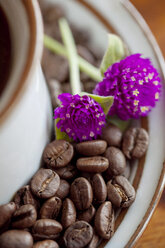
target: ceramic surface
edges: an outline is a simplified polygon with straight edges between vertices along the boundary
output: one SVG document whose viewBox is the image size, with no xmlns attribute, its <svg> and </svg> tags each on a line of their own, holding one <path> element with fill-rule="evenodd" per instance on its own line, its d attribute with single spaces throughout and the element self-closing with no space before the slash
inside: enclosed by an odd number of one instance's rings
<svg viewBox="0 0 165 248">
<path fill-rule="evenodd" d="M 150 30 L 140 15 L 129 1 L 111 0 L 68 0 L 49 0 L 50 2 L 62 4 L 67 13 L 68 18 L 77 25 L 90 31 L 92 35 L 92 43 L 98 48 L 104 51 L 106 49 L 107 41 L 106 32 L 112 29 L 120 35 L 126 43 L 131 53 L 141 53 L 152 59 L 153 63 L 159 71 L 164 84 L 164 61 L 157 44 Z M 150 142 L 148 151 L 144 159 L 140 161 L 139 165 L 134 165 L 131 176 L 137 189 L 137 195 L 134 204 L 126 211 L 121 213 L 122 217 L 119 216 L 118 227 L 112 239 L 106 245 L 106 242 L 102 243 L 99 247 L 114 248 L 132 247 L 135 241 L 141 234 L 149 220 L 159 198 L 164 185 L 163 164 L 165 157 L 164 153 L 165 149 L 165 104 L 164 85 L 161 98 L 155 109 L 150 113 L 147 126 L 145 121 L 145 125 L 148 129 L 150 137 Z"/>
</svg>

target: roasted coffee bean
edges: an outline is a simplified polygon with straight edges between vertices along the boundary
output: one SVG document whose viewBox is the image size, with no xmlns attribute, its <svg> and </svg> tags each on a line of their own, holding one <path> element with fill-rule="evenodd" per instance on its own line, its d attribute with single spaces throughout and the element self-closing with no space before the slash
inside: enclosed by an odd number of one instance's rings
<svg viewBox="0 0 165 248">
<path fill-rule="evenodd" d="M 65 228 L 66 228 L 73 224 L 76 220 L 76 209 L 73 202 L 68 198 L 66 198 L 63 203 L 62 213 L 61 222 L 62 226 Z"/>
<path fill-rule="evenodd" d="M 88 245 L 87 244 L 86 248 L 97 248 L 99 241 L 99 236 L 98 235 L 94 233 L 92 239 Z"/>
<path fill-rule="evenodd" d="M 109 161 L 108 173 L 113 176 L 121 175 L 124 171 L 126 167 L 126 160 L 124 154 L 123 155 L 122 151 L 115 147 L 108 147 L 105 153 L 104 154 L 104 155 Z"/>
<path fill-rule="evenodd" d="M 80 178 L 76 178 L 72 184 L 70 190 L 71 198 L 75 205 L 78 210 L 84 210 L 89 208 L 93 200 L 93 193 L 91 185 L 88 181 L 88 180 L 82 177 L 78 177 Z"/>
<path fill-rule="evenodd" d="M 60 82 L 62 83 L 66 81 L 67 80 L 69 76 L 68 71 L 68 64 L 69 66 L 67 59 L 63 57 L 64 60 L 59 60 L 59 57 L 63 58 L 62 57 L 62 56 L 56 54 L 49 50 L 50 49 L 44 48 L 44 50 L 47 50 L 52 56 L 53 54 L 55 58 L 51 57 L 51 59 L 50 61 L 48 57 L 46 61 L 46 57 L 42 57 L 42 64 L 46 65 L 46 63 L 47 61 L 47 67 L 44 67 L 44 71 L 45 75 L 47 76 L 45 72 L 46 72 L 45 69 L 49 71 L 49 66 L 51 66 L 51 71 L 52 73 L 49 78 L 54 78 L 58 80 L 58 79 L 62 80 Z M 48 35 L 60 42 L 62 42 L 62 39 L 58 22 L 52 26 L 47 23 L 44 23 L 44 32 Z M 59 76 L 56 69 L 54 73 L 53 70 L 52 64 L 53 62 L 56 67 L 56 63 L 58 67 L 56 68 L 60 68 L 59 72 Z M 60 67 L 60 66 L 64 66 L 64 72 L 62 75 L 62 71 Z M 46 79 L 48 78 L 46 76 Z M 59 66 L 58 64 L 59 61 Z"/>
<path fill-rule="evenodd" d="M 98 156 L 93 156 L 95 157 L 79 158 L 77 161 L 76 165 L 79 170 L 87 172 L 98 173 L 102 172 L 106 170 L 107 170 L 107 169 L 109 165 L 108 159 L 104 157 Z"/>
<path fill-rule="evenodd" d="M 21 207 L 23 205 L 29 204 L 33 205 L 36 209 L 38 209 L 40 204 L 39 205 L 39 201 L 36 198 L 32 193 L 29 185 L 27 185 L 18 190 L 14 197 L 14 201 L 17 206 L 17 208 Z"/>
<path fill-rule="evenodd" d="M 89 51 L 87 47 L 80 45 L 77 46 L 77 51 L 79 55 L 90 63 L 94 65 L 95 61 L 93 54 Z"/>
<path fill-rule="evenodd" d="M 57 238 L 62 230 L 63 229 L 61 224 L 55 220 L 49 219 L 41 219 L 37 220 L 32 228 L 32 234 L 34 239 L 36 240 L 53 239 L 53 240 Z"/>
<path fill-rule="evenodd" d="M 67 197 L 69 193 L 70 187 L 69 183 L 65 180 L 61 179 L 60 181 L 60 185 L 56 193 L 56 196 L 60 198 L 61 199 L 63 199 Z"/>
<path fill-rule="evenodd" d="M 51 240 L 43 240 L 45 241 L 40 241 L 34 244 L 33 247 L 34 248 L 59 248 L 59 246 L 55 241 Z"/>
<path fill-rule="evenodd" d="M 42 11 L 44 22 L 49 23 L 47 24 L 55 26 L 53 24 L 57 22 L 58 20 L 59 19 L 63 17 L 64 17 L 65 14 L 63 8 L 62 10 L 61 6 L 57 5 L 53 5 L 55 4 L 47 6 L 46 7 L 42 9 Z"/>
<path fill-rule="evenodd" d="M 106 200 L 107 196 L 107 187 L 103 178 L 100 174 L 96 173 L 98 174 L 95 174 L 91 180 L 91 183 L 93 191 L 94 202 L 98 204 L 100 204 L 104 202 Z"/>
<path fill-rule="evenodd" d="M 90 78 L 86 73 L 82 72 L 80 74 L 80 80 L 83 84 L 84 87 L 84 83 L 89 81 L 90 79 Z M 88 93 L 89 93 L 89 92 L 88 91 Z"/>
<path fill-rule="evenodd" d="M 53 108 L 54 109 L 59 106 L 61 102 L 60 101 L 58 98 L 58 95 L 62 94 L 62 92 L 61 83 L 58 81 L 54 79 L 49 79 L 51 80 L 47 80 L 47 84 L 49 89 L 50 97 L 51 95 L 51 100 Z"/>
<path fill-rule="evenodd" d="M 110 239 L 112 236 L 114 232 L 114 222 L 115 224 L 114 217 L 114 212 L 112 208 L 112 205 L 110 201 L 105 201 L 107 202 L 102 203 L 98 209 L 95 216 L 95 223 L 94 221 L 95 229 L 96 231 L 99 236 L 104 239 Z"/>
<path fill-rule="evenodd" d="M 87 29 L 83 28 L 85 29 L 81 28 L 77 28 L 76 26 L 72 25 L 71 24 L 71 28 L 76 44 L 79 44 L 85 46 L 89 43 L 90 39 L 90 35 Z"/>
<path fill-rule="evenodd" d="M 63 94 L 64 93 L 70 93 L 71 94 L 72 93 L 71 86 L 69 82 L 65 82 L 67 83 L 63 83 L 61 86 Z"/>
<path fill-rule="evenodd" d="M 77 152 L 85 156 L 95 156 L 100 155 L 104 153 L 107 147 L 107 143 L 103 140 L 94 140 L 92 141 L 88 141 L 82 142 L 77 144 L 76 147 Z"/>
<path fill-rule="evenodd" d="M 130 183 L 125 177 L 121 176 L 116 176 L 115 178 L 107 183 L 108 197 L 108 198 L 112 203 L 114 206 L 119 207 L 124 207 L 122 208 L 128 207 L 132 204 L 135 199 L 135 191 L 133 187 Z"/>
<path fill-rule="evenodd" d="M 89 93 L 93 93 L 93 91 L 96 85 L 96 82 L 92 81 L 91 80 L 91 79 L 86 80 L 88 81 L 83 82 L 84 90 L 84 91 Z"/>
<path fill-rule="evenodd" d="M 67 59 L 61 56 L 55 54 L 51 52 L 46 50 L 46 52 L 44 52 L 42 62 L 42 67 L 47 81 L 54 79 L 60 82 L 61 83 L 65 82 L 68 79 L 69 75 L 69 65 Z M 59 30 L 58 28 L 53 30 L 48 26 L 45 25 L 45 32 L 49 35 L 53 36 L 59 40 L 60 40 L 60 35 Z"/>
<path fill-rule="evenodd" d="M 102 172 L 102 175 L 106 183 L 114 177 L 108 173 L 107 172 L 106 170 L 103 174 Z"/>
<path fill-rule="evenodd" d="M 92 205 L 86 210 L 82 211 L 78 213 L 78 217 L 77 218 L 78 220 L 82 220 L 88 222 L 89 224 L 92 220 L 94 216 L 96 211 L 93 205 Z"/>
<path fill-rule="evenodd" d="M 78 172 L 76 166 L 70 164 L 65 167 L 53 170 L 60 176 L 61 179 L 69 180 L 72 179 L 76 176 Z"/>
<path fill-rule="evenodd" d="M 149 138 L 148 134 L 146 130 L 142 128 L 138 128 L 132 127 L 127 130 L 124 135 L 123 140 L 122 148 L 123 152 L 128 159 L 133 159 L 131 158 L 137 159 L 141 158 L 145 153 L 148 147 L 149 142 Z"/>
<path fill-rule="evenodd" d="M 122 175 L 123 176 L 127 178 L 128 179 L 130 177 L 131 169 L 129 161 L 126 162 L 126 167 Z M 112 179 L 112 178 L 111 177 L 111 179 Z"/>
<path fill-rule="evenodd" d="M 49 198 L 53 196 L 54 196 L 58 189 L 60 184 L 60 179 L 57 173 L 49 169 L 40 169 L 34 176 L 31 181 L 31 187 L 32 191 L 37 197 L 42 198 Z"/>
<path fill-rule="evenodd" d="M 0 237 L 0 247 L 3 248 L 32 248 L 33 246 L 33 239 L 30 233 L 26 231 L 20 230 L 11 230 L 4 232 Z"/>
<path fill-rule="evenodd" d="M 61 88 L 63 93 L 68 93 L 72 94 L 72 91 L 70 82 L 66 82 L 62 84 L 61 83 Z M 82 83 L 80 83 L 81 92 L 82 91 L 84 91 L 84 87 Z"/>
<path fill-rule="evenodd" d="M 93 55 L 95 59 L 95 64 L 98 65 L 99 68 L 104 54 L 94 46 L 90 43 L 92 42 L 88 43 L 87 42 L 86 46 L 88 49 Z"/>
<path fill-rule="evenodd" d="M 35 222 L 37 218 L 37 214 L 36 210 L 34 206 L 30 204 L 29 204 L 21 206 L 18 210 L 16 210 L 12 218 L 12 227 L 18 229 L 22 229 L 31 227 Z"/>
<path fill-rule="evenodd" d="M 106 141 L 107 141 L 108 145 L 111 146 L 120 147 L 122 139 L 122 133 L 120 129 L 116 126 L 111 124 L 106 125 L 102 130 L 102 133 L 101 138 Z"/>
<path fill-rule="evenodd" d="M 47 200 L 43 205 L 40 210 L 40 218 L 43 219 L 56 219 L 58 217 L 62 204 L 62 203 L 61 199 L 55 196 L 56 197 L 53 197 Z"/>
<path fill-rule="evenodd" d="M 43 158 L 46 163 L 48 167 L 53 168 L 59 168 L 64 167 L 70 162 L 72 158 L 74 153 L 73 146 L 68 142 L 64 140 L 56 140 L 47 145 L 45 149 L 43 154 Z"/>
<path fill-rule="evenodd" d="M 16 206 L 14 202 L 10 202 L 10 203 L 2 205 L 0 205 L 0 233 L 6 230 L 7 229 L 10 222 L 12 216 L 16 210 Z"/>
<path fill-rule="evenodd" d="M 93 178 L 94 173 L 89 173 L 81 171 L 80 176 L 86 178 L 90 183 L 92 176 Z"/>
<path fill-rule="evenodd" d="M 66 248 L 65 243 L 64 245 L 63 232 L 56 240 L 56 241 L 58 244 L 60 248 Z"/>
<path fill-rule="evenodd" d="M 86 246 L 91 240 L 93 236 L 93 229 L 91 226 L 91 225 L 84 221 L 77 221 L 72 225 L 65 231 L 64 238 L 65 246 L 68 248 L 82 248 Z"/>
</svg>

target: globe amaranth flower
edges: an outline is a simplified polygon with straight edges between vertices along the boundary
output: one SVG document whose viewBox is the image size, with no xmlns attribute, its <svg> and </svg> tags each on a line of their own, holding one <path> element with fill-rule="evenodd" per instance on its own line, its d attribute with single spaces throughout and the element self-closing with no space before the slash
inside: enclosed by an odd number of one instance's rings
<svg viewBox="0 0 165 248">
<path fill-rule="evenodd" d="M 158 101 L 160 94 L 161 84 L 159 75 L 156 69 L 154 68 L 149 59 L 142 58 L 140 54 L 135 54 L 127 57 L 119 62 L 115 63 L 111 66 L 108 69 L 105 73 L 102 82 L 98 83 L 94 89 L 94 93 L 103 96 L 114 96 L 114 102 L 110 110 L 109 115 L 117 115 L 121 119 L 126 120 L 132 118 L 138 119 L 142 116 L 146 116 L 149 112 L 155 105 L 156 101 Z"/>
<path fill-rule="evenodd" d="M 60 107 L 56 108 L 54 112 L 54 117 L 55 119 L 59 118 L 59 121 L 57 123 L 57 127 L 62 129 L 61 130 L 61 131 L 67 133 L 68 136 L 76 141 L 83 141 L 95 139 L 97 138 L 97 136 L 101 134 L 101 131 L 105 124 L 105 115 L 102 108 L 101 107 L 97 102 L 90 97 L 86 95 L 82 96 L 76 95 L 72 95 L 68 93 L 63 93 L 58 97 L 61 102 L 62 103 Z"/>
</svg>

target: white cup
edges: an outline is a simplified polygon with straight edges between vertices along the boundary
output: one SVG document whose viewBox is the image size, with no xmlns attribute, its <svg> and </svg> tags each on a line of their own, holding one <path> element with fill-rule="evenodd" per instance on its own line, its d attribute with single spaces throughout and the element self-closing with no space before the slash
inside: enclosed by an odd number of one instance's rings
<svg viewBox="0 0 165 248">
<path fill-rule="evenodd" d="M 45 145 L 49 142 L 52 128 L 52 111 L 50 99 L 48 91 L 41 69 L 40 64 L 43 42 L 43 32 L 41 15 L 37 0 L 19 0 L 15 1 L 7 0 L 0 0 L 0 4 L 6 15 L 8 20 L 11 35 L 12 45 L 12 67 L 8 82 L 0 100 L 0 204 L 6 203 L 11 199 L 13 195 L 19 188 L 27 183 L 40 166 L 41 162 L 42 154 Z"/>
</svg>

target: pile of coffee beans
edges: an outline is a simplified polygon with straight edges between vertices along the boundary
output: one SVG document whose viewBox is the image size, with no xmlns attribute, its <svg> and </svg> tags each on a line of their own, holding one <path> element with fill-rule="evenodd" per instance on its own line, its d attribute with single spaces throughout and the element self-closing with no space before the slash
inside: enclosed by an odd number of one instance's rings
<svg viewBox="0 0 165 248">
<path fill-rule="evenodd" d="M 17 191 L 12 202 L 0 206 L 0 248 L 43 248 L 47 247 L 54 248 L 62 247 L 71 248 L 94 248 L 98 247 L 100 239 L 110 239 L 114 233 L 115 221 L 115 213 L 117 209 L 129 207 L 135 199 L 135 191 L 133 187 L 125 176 L 128 166 L 129 168 L 128 160 L 141 158 L 146 152 L 148 145 L 148 133 L 142 128 L 131 127 L 123 135 L 119 128 L 111 124 L 107 124 L 103 131 L 103 135 L 98 140 L 88 141 L 80 143 L 70 143 L 64 140 L 56 140 L 47 145 L 43 153 L 43 159 L 45 163 L 45 167 L 38 170 L 31 180 L 29 184 L 23 187 Z"/>
</svg>

